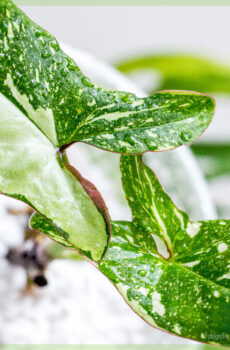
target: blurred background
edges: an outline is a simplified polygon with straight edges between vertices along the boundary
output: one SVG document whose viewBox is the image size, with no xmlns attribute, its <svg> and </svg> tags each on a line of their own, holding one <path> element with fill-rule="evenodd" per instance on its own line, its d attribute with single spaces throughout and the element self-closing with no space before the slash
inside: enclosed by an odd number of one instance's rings
<svg viewBox="0 0 230 350">
<path fill-rule="evenodd" d="M 115 62 L 124 57 L 137 54 L 176 51 L 204 54 L 209 57 L 216 57 L 229 62 L 230 49 L 228 42 L 230 27 L 229 19 L 230 11 L 230 7 L 226 6 L 116 6 L 55 6 L 57 7 L 49 6 L 23 6 L 22 9 L 35 21 L 55 35 L 58 39 L 69 44 L 82 49 L 108 62 Z"/>
<path fill-rule="evenodd" d="M 105 87 L 131 91 L 141 96 L 163 88 L 196 90 L 214 95 L 217 102 L 216 114 L 211 126 L 192 150 L 187 147 L 161 154 L 146 154 L 146 161 L 156 172 L 164 186 L 179 206 L 187 211 L 194 220 L 230 217 L 230 163 L 228 156 L 230 149 L 230 48 L 228 44 L 230 28 L 230 7 L 154 6 L 123 6 L 74 6 L 25 6 L 21 8 L 36 22 L 56 36 L 67 53 L 76 60 L 80 67 L 92 80 Z M 35 283 L 31 280 L 30 271 L 9 262 L 16 250 L 17 256 L 33 251 L 40 257 L 40 253 L 34 241 L 34 233 L 29 231 L 27 224 L 30 213 L 18 202 L 2 197 L 0 201 L 0 216 L 2 224 L 0 234 L 0 344 L 19 343 L 61 343 L 100 344 L 104 343 L 119 344 L 196 344 L 191 341 L 167 334 L 152 328 L 132 312 L 112 286 L 95 268 L 82 261 L 69 261 L 67 256 L 46 242 L 42 245 L 42 249 L 52 251 L 53 257 L 52 262 L 44 260 L 44 267 L 41 272 L 43 278 Z M 72 145 L 67 153 L 71 163 L 87 178 L 96 184 L 104 197 L 113 219 L 130 219 L 130 213 L 123 194 L 120 180 L 118 155 L 110 154 L 85 145 Z M 115 71 L 114 64 L 122 73 Z M 3 258 L 8 253 L 8 260 Z"/>
</svg>

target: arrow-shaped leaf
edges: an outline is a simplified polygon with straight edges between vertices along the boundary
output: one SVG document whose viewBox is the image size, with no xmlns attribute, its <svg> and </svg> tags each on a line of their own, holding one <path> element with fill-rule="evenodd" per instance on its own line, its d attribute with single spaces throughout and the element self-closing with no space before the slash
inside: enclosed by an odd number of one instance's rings
<svg viewBox="0 0 230 350">
<path fill-rule="evenodd" d="M 141 156 L 123 156 L 121 162 L 122 175 L 124 187 L 133 215 L 133 222 L 112 222 L 112 234 L 110 246 L 107 255 L 97 266 L 104 275 L 109 278 L 133 310 L 152 326 L 185 337 L 207 343 L 230 345 L 230 220 L 222 220 L 191 222 L 186 214 L 178 209 L 164 191 L 152 171 L 142 161 Z M 36 214 L 32 217 L 31 225 L 35 228 L 46 233 L 51 237 L 56 234 L 52 226 L 48 226 L 42 217 Z"/>
<path fill-rule="evenodd" d="M 209 97 L 192 93 L 176 92 L 163 92 L 147 98 L 138 98 L 134 95 L 129 93 L 106 90 L 95 85 L 86 77 L 82 73 L 77 66 L 61 49 L 54 37 L 35 24 L 16 8 L 10 0 L 1 0 L 0 11 L 1 16 L 0 49 L 0 91 L 23 111 L 43 132 L 54 145 L 61 147 L 76 141 L 83 141 L 101 148 L 112 151 L 126 153 L 138 153 L 150 150 L 156 151 L 169 149 L 193 142 L 199 137 L 211 121 L 215 104 Z"/>
<path fill-rule="evenodd" d="M 109 235 L 109 217 L 103 200 L 93 185 L 86 181 L 72 168 L 64 162 L 63 151 L 72 142 L 83 141 L 108 150 L 133 153 L 154 150 L 170 149 L 194 141 L 204 130 L 212 119 L 215 104 L 211 98 L 193 93 L 171 92 L 159 93 L 150 98 L 138 98 L 132 94 L 101 89 L 84 76 L 77 66 L 61 49 L 55 38 L 33 22 L 9 0 L 0 0 L 0 191 L 5 194 L 22 200 L 34 208 L 58 234 L 52 237 L 79 250 L 90 258 L 97 261 L 102 258 L 107 248 Z"/>
<path fill-rule="evenodd" d="M 151 54 L 144 56 L 134 57 L 118 63 L 117 67 L 123 72 L 128 74 L 133 73 L 160 72 L 161 78 L 157 87 L 159 89 L 182 89 L 195 90 L 207 93 L 213 93 L 230 94 L 230 66 L 204 57 L 195 56 L 182 53 L 180 54 Z M 207 179 L 212 179 L 219 176 L 229 174 L 230 170 L 229 157 L 229 144 L 222 142 L 204 142 L 192 145 L 192 150 L 197 157 Z M 153 85 L 150 92 L 153 92 Z"/>
<path fill-rule="evenodd" d="M 121 169 L 124 188 L 133 216 L 133 223 L 125 222 L 114 222 L 112 228 L 112 240 L 107 256 L 99 265 L 99 269 L 111 280 L 133 310 L 153 326 L 181 336 L 208 343 L 230 344 L 230 220 L 191 222 L 186 214 L 178 209 L 164 191 L 153 173 L 142 161 L 141 156 L 121 156 Z"/>
</svg>

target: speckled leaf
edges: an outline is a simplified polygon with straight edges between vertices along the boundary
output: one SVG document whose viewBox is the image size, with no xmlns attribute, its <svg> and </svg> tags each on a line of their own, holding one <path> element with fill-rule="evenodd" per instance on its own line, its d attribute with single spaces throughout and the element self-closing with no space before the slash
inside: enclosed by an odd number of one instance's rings
<svg viewBox="0 0 230 350">
<path fill-rule="evenodd" d="M 170 149 L 195 141 L 206 128 L 212 119 L 214 104 L 211 98 L 193 93 L 173 92 L 158 93 L 151 97 L 145 98 L 138 98 L 132 94 L 107 90 L 97 87 L 86 77 L 82 73 L 77 66 L 60 48 L 54 37 L 35 24 L 28 18 L 8 0 L 1 0 L 0 11 L 1 18 L 0 27 L 0 91 L 15 104 L 38 126 L 54 145 L 61 147 L 77 141 L 82 141 L 110 151 L 126 153 L 141 153 L 149 150 L 156 151 Z"/>
<path fill-rule="evenodd" d="M 103 216 L 100 212 L 104 202 L 98 193 L 99 202 L 98 209 L 94 200 L 95 192 L 91 199 L 87 192 L 81 184 L 79 179 L 70 171 L 69 166 L 63 162 L 56 148 L 34 124 L 13 104 L 5 97 L 0 93 L 0 191 L 4 194 L 24 201 L 45 217 L 56 228 L 75 249 L 79 250 L 94 260 L 100 260 L 104 254 L 108 245 L 109 233 L 106 222 Z"/>
<path fill-rule="evenodd" d="M 151 78 L 151 72 L 160 74 L 157 81 L 158 85 L 154 87 L 154 78 L 152 86 L 149 83 L 149 92 L 151 92 L 155 89 L 172 89 L 193 90 L 207 93 L 219 93 L 230 94 L 230 66 L 207 59 L 203 57 L 189 55 L 181 53 L 182 54 L 165 54 L 159 55 L 155 54 L 136 57 L 118 63 L 117 68 L 121 71 L 127 74 L 141 72 L 143 73 L 148 72 L 148 74 Z"/>
<path fill-rule="evenodd" d="M 60 48 L 53 36 L 34 23 L 9 0 L 1 0 L 0 5 L 0 172 L 0 192 L 24 201 L 30 205 L 61 234 L 57 238 L 63 236 L 69 243 L 95 261 L 102 259 L 108 245 L 109 217 L 103 200 L 94 186 L 81 177 L 70 165 L 64 162 L 63 150 L 71 143 L 77 141 L 84 141 L 105 149 L 122 152 L 143 152 L 149 150 L 160 150 L 173 148 L 194 141 L 202 133 L 209 123 L 213 114 L 214 104 L 211 98 L 193 93 L 171 92 L 159 93 L 148 99 L 138 98 L 131 94 L 106 90 L 97 87 L 85 77 L 73 61 Z"/>
<path fill-rule="evenodd" d="M 224 220 L 191 222 L 186 214 L 177 208 L 162 188 L 153 172 L 142 161 L 141 156 L 122 156 L 121 167 L 123 183 L 127 198 L 132 211 L 133 222 L 114 222 L 112 226 L 112 239 L 108 253 L 105 258 L 99 265 L 99 269 L 111 280 L 127 302 L 141 317 L 153 326 L 181 336 L 208 343 L 217 343 L 230 346 L 230 220 Z"/>
</svg>

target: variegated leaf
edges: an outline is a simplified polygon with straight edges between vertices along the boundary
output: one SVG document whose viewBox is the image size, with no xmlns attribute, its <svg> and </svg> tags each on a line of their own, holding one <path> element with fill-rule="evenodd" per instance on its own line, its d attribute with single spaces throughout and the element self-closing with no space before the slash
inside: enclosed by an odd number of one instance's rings
<svg viewBox="0 0 230 350">
<path fill-rule="evenodd" d="M 214 105 L 212 98 L 196 94 L 172 92 L 157 94 L 153 97 L 145 99 L 138 98 L 131 94 L 101 89 L 84 76 L 77 66 L 60 48 L 53 36 L 34 23 L 9 0 L 0 0 L 0 7 L 0 192 L 21 200 L 29 204 L 60 234 L 56 236 L 59 242 L 62 235 L 73 248 L 79 250 L 90 258 L 97 261 L 102 258 L 108 245 L 109 231 L 109 217 L 103 200 L 96 189 L 64 161 L 64 149 L 74 141 L 83 141 L 110 150 L 122 152 L 143 152 L 149 150 L 158 150 L 177 147 L 182 144 L 192 142 L 202 133 L 209 123 L 213 115 Z"/>
<path fill-rule="evenodd" d="M 161 77 L 157 86 L 154 86 L 154 80 L 149 92 L 153 92 L 154 89 L 182 89 L 195 90 L 207 93 L 230 94 L 230 66 L 214 60 L 203 57 L 189 55 L 181 53 L 182 54 L 174 54 L 150 55 L 135 57 L 118 63 L 117 67 L 123 72 L 129 74 L 146 74 L 147 71 L 149 75 L 154 72 L 160 73 Z M 212 143 L 208 142 L 201 143 L 197 143 L 192 146 L 193 152 L 197 156 L 203 171 L 208 179 L 212 179 L 219 176 L 230 174 L 229 151 L 229 143 L 216 142 Z"/>
<path fill-rule="evenodd" d="M 94 260 L 100 260 L 104 254 L 108 244 L 109 234 L 104 216 L 104 212 L 100 213 L 102 206 L 106 207 L 100 195 L 97 191 L 97 197 L 100 201 L 95 200 L 95 189 L 93 197 L 88 195 L 89 192 L 81 185 L 82 180 L 71 172 L 69 166 L 64 163 L 60 157 L 56 148 L 34 124 L 14 105 L 0 93 L 0 191 L 4 194 L 21 200 L 27 203 L 47 219 L 65 238 L 76 249 L 81 251 Z"/>
<path fill-rule="evenodd" d="M 60 147 L 79 140 L 107 150 L 125 153 L 141 153 L 149 150 L 156 151 L 175 148 L 183 144 L 189 144 L 198 138 L 206 128 L 212 119 L 214 104 L 211 98 L 193 93 L 177 92 L 170 92 L 158 93 L 151 97 L 145 98 L 138 98 L 134 95 L 129 93 L 105 90 L 95 85 L 86 77 L 82 73 L 77 66 L 61 49 L 54 37 L 32 22 L 9 0 L 2 0 L 0 6 L 1 21 L 0 42 L 0 92 L 20 108 L 42 131 L 53 144 Z"/>
<path fill-rule="evenodd" d="M 99 269 L 111 280 L 133 310 L 153 326 L 181 336 L 207 343 L 217 343 L 230 346 L 230 220 L 222 220 L 191 222 L 186 214 L 178 209 L 164 191 L 153 173 L 142 161 L 141 156 L 121 156 L 121 169 L 124 189 L 133 214 L 133 223 L 125 222 L 114 222 L 112 226 L 112 239 L 108 253 L 105 258 L 99 265 Z"/>
<path fill-rule="evenodd" d="M 157 328 L 168 331 L 174 334 L 207 343 L 230 344 L 230 254 L 229 246 L 230 242 L 230 221 L 222 220 L 191 222 L 186 214 L 178 209 L 163 190 L 157 179 L 150 169 L 144 165 L 140 156 L 123 156 L 121 166 L 125 191 L 133 214 L 133 222 L 112 222 L 112 234 L 110 246 L 107 255 L 97 266 L 104 275 L 109 278 L 133 310 L 151 325 Z M 36 214 L 31 221 L 32 226 L 48 234 L 52 239 L 55 229 Z"/>
<path fill-rule="evenodd" d="M 61 245 L 66 248 L 73 249 L 73 248 L 72 244 L 70 244 L 63 234 L 56 229 L 50 222 L 37 213 L 35 213 L 31 216 L 29 224 L 31 228 L 35 230 L 40 231 L 46 234 L 48 237 Z"/>
</svg>

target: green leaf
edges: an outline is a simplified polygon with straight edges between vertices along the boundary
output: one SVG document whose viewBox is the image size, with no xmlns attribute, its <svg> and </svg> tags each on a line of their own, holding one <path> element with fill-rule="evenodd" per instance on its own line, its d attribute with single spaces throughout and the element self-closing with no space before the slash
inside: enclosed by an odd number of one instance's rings
<svg viewBox="0 0 230 350">
<path fill-rule="evenodd" d="M 104 259 L 99 264 L 99 268 L 113 283 L 133 310 L 153 326 L 181 336 L 207 343 L 216 343 L 226 345 L 230 345 L 230 232 L 230 220 L 220 220 L 191 222 L 186 214 L 177 208 L 162 188 L 153 172 L 142 161 L 141 156 L 127 156 L 121 157 L 121 167 L 123 184 L 127 199 L 132 211 L 133 222 L 113 222 L 112 227 L 112 239 L 108 253 Z"/>
<path fill-rule="evenodd" d="M 207 179 L 211 180 L 212 179 L 221 176 L 230 175 L 230 144 L 226 143 L 218 142 L 204 142 L 192 145 L 192 149 L 193 153 L 197 156 L 199 163 Z"/>
<path fill-rule="evenodd" d="M 77 66 L 61 49 L 54 37 L 35 24 L 16 8 L 10 0 L 2 0 L 0 10 L 1 17 L 0 28 L 0 92 L 20 108 L 41 130 L 53 144 L 59 147 L 64 147 L 73 142 L 82 141 L 106 150 L 125 153 L 138 153 L 150 150 L 155 151 L 170 149 L 195 141 L 206 128 L 212 119 L 214 108 L 214 102 L 209 97 L 192 93 L 170 92 L 159 93 L 147 98 L 139 98 L 132 94 L 102 89 L 94 84 L 86 77 L 82 73 Z"/>
<path fill-rule="evenodd" d="M 57 231 L 53 237 L 58 240 L 63 236 L 69 245 L 97 262 L 104 256 L 108 245 L 110 226 L 108 213 L 103 200 L 95 187 L 80 176 L 66 161 L 64 151 L 71 142 L 83 141 L 108 150 L 131 153 L 173 148 L 194 141 L 204 130 L 212 119 L 214 104 L 212 99 L 203 95 L 173 92 L 160 93 L 150 98 L 137 98 L 132 94 L 101 89 L 84 76 L 75 63 L 61 49 L 54 37 L 33 22 L 9 0 L 1 0 L 0 6 L 0 191 L 4 194 L 22 200 L 32 207 Z"/>
<path fill-rule="evenodd" d="M 47 220 L 37 213 L 35 213 L 31 216 L 30 220 L 30 224 L 29 222 L 31 228 L 44 233 L 50 238 L 56 242 L 67 248 L 72 249 L 73 247 L 68 241 L 65 237 L 65 233 L 64 235 L 58 230 Z"/>
<path fill-rule="evenodd" d="M 230 66 L 216 62 L 212 60 L 201 57 L 180 53 L 182 54 L 165 54 L 159 55 L 155 54 L 137 57 L 132 58 L 121 62 L 117 64 L 117 68 L 124 73 L 130 73 L 140 71 L 155 72 L 160 73 L 160 81 L 157 89 L 172 89 L 193 90 L 202 92 L 230 94 Z"/>
<path fill-rule="evenodd" d="M 55 147 L 28 118 L 8 100 L 2 94 L 0 97 L 0 189 L 3 194 L 22 200 L 28 204 L 41 214 L 59 230 L 73 247 L 80 250 L 94 260 L 99 260 L 104 254 L 108 244 L 109 234 L 106 227 L 106 223 L 100 212 L 100 207 L 96 208 L 93 196 L 89 196 L 87 191 L 81 183 L 81 180 L 72 174 L 70 167 L 62 161 Z M 97 191 L 97 196 L 99 197 L 102 204 L 104 203 Z"/>
<path fill-rule="evenodd" d="M 203 92 L 229 94 L 230 92 L 230 66 L 197 56 L 182 54 L 169 54 L 155 55 L 153 54 L 144 56 L 136 57 L 120 62 L 117 66 L 123 73 L 148 72 L 156 72 L 160 73 L 160 82 L 157 88 L 164 89 L 182 89 L 195 90 Z M 212 179 L 219 176 L 228 175 L 230 172 L 230 166 L 229 157 L 230 145 L 226 143 L 216 142 L 211 143 L 206 142 L 202 143 L 197 143 L 191 147 L 197 157 L 207 179 Z"/>
<path fill-rule="evenodd" d="M 46 250 L 49 256 L 52 260 L 57 259 L 63 259 L 80 260 L 82 259 L 79 254 L 76 254 L 74 247 L 69 243 L 67 239 L 64 238 L 66 237 L 60 233 L 52 224 L 37 213 L 35 213 L 31 216 L 30 221 L 30 227 L 34 229 L 44 233 L 51 239 L 56 242 L 49 243 L 46 248 Z M 69 249 L 64 249 L 63 247 L 67 248 Z"/>
</svg>

